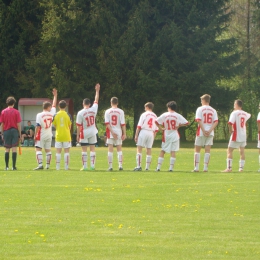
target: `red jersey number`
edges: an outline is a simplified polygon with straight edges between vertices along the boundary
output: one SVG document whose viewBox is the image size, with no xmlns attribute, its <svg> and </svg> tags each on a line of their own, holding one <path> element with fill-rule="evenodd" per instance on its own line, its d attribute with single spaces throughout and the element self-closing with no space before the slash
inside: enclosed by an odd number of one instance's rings
<svg viewBox="0 0 260 260">
<path fill-rule="evenodd" d="M 88 116 L 90 117 L 86 117 L 85 119 L 87 123 L 87 127 L 89 127 L 93 125 L 94 125 L 95 121 L 95 120 L 94 116 Z"/>
<path fill-rule="evenodd" d="M 167 130 L 175 130 L 176 126 L 176 121 L 174 120 L 168 120 L 166 121 L 167 125 Z"/>
<path fill-rule="evenodd" d="M 241 117 L 240 120 L 240 124 L 242 129 L 245 125 L 245 118 Z"/>
<path fill-rule="evenodd" d="M 147 123 L 150 129 L 151 127 L 152 129 L 153 123 L 153 118 L 150 118 Z"/>
<path fill-rule="evenodd" d="M 117 126 L 118 121 L 118 117 L 116 115 L 112 115 L 111 120 L 111 124 L 115 126 L 116 124 Z"/>
<path fill-rule="evenodd" d="M 204 119 L 204 123 L 206 123 L 211 124 L 213 120 L 213 114 L 211 113 L 206 113 L 204 114 L 203 115 Z"/>
<path fill-rule="evenodd" d="M 48 119 L 44 119 L 45 127 L 45 129 L 49 128 L 51 126 L 52 122 L 52 118 L 46 118 Z"/>
</svg>

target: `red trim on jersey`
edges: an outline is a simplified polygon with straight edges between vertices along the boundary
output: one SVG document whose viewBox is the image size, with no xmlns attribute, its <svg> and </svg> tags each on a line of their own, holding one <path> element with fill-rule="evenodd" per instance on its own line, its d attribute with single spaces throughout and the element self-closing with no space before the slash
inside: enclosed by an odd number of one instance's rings
<svg viewBox="0 0 260 260">
<path fill-rule="evenodd" d="M 94 103 L 98 104 L 98 102 L 94 101 Z"/>
<path fill-rule="evenodd" d="M 109 122 L 108 122 L 106 123 L 105 124 L 105 125 L 109 125 Z"/>
<path fill-rule="evenodd" d="M 39 126 L 39 129 L 35 137 L 35 140 L 40 141 L 40 138 L 41 126 Z"/>
<path fill-rule="evenodd" d="M 260 122 L 260 120 L 257 120 L 257 122 Z"/>
<path fill-rule="evenodd" d="M 82 124 L 80 124 L 76 123 L 77 126 L 82 126 Z"/>
<path fill-rule="evenodd" d="M 160 130 L 155 130 L 155 134 L 156 133 Z"/>
<path fill-rule="evenodd" d="M 200 127 L 199 124 L 196 132 L 196 136 L 199 136 L 200 134 Z"/>
<path fill-rule="evenodd" d="M 137 126 L 137 129 L 141 129 L 141 126 Z"/>
<path fill-rule="evenodd" d="M 55 106 L 51 106 L 55 108 L 57 107 Z"/>
<path fill-rule="evenodd" d="M 194 120 L 196 121 L 197 122 L 198 122 L 202 120 L 198 118 Z"/>
<path fill-rule="evenodd" d="M 107 127 L 106 129 L 106 137 L 109 138 L 110 138 L 110 131 Z"/>
<path fill-rule="evenodd" d="M 237 123 L 233 124 L 233 128 L 234 130 L 232 134 L 232 141 L 236 141 L 237 137 L 237 128 L 236 124 Z"/>
<path fill-rule="evenodd" d="M 127 124 L 121 124 L 121 126 L 125 126 Z"/>
<path fill-rule="evenodd" d="M 216 120 L 212 123 L 218 122 L 218 120 Z"/>
</svg>

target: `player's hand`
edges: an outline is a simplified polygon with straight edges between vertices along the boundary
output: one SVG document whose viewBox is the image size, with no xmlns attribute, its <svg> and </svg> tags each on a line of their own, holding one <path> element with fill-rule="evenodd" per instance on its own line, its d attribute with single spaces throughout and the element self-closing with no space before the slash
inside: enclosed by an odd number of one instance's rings
<svg viewBox="0 0 260 260">
<path fill-rule="evenodd" d="M 53 96 L 57 96 L 57 92 L 58 92 L 56 88 L 54 88 L 52 92 Z"/>
<path fill-rule="evenodd" d="M 159 126 L 160 131 L 164 131 L 165 129 L 165 127 L 161 126 Z"/>
<path fill-rule="evenodd" d="M 112 133 L 113 138 L 116 140 L 118 139 L 118 135 L 114 133 Z"/>
<path fill-rule="evenodd" d="M 95 86 L 95 90 L 98 91 L 100 90 L 100 84 L 98 82 Z"/>
<path fill-rule="evenodd" d="M 123 142 L 126 138 L 126 135 L 123 134 L 121 138 Z"/>
<path fill-rule="evenodd" d="M 135 137 L 134 139 L 137 144 L 137 141 L 138 137 Z"/>
</svg>

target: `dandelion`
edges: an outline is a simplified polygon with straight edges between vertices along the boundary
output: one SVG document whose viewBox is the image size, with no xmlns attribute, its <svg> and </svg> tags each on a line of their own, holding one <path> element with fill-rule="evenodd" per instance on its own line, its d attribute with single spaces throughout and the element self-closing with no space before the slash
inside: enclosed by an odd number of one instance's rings
<svg viewBox="0 0 260 260">
<path fill-rule="evenodd" d="M 44 237 L 46 235 L 42 234 L 41 233 L 40 237 Z"/>
<path fill-rule="evenodd" d="M 139 230 L 139 234 L 142 234 L 142 232 L 143 231 Z"/>
<path fill-rule="evenodd" d="M 123 224 L 120 224 L 118 227 L 120 230 L 123 226 Z"/>
<path fill-rule="evenodd" d="M 13 230 L 16 232 L 18 232 L 18 230 Z"/>
</svg>

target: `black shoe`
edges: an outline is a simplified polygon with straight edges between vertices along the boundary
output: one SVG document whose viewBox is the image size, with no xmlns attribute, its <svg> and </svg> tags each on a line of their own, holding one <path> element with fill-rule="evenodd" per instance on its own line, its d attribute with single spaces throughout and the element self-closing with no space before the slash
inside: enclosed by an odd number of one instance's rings
<svg viewBox="0 0 260 260">
<path fill-rule="evenodd" d="M 108 171 L 113 171 L 113 168 L 109 168 Z"/>
<path fill-rule="evenodd" d="M 149 169 L 147 168 L 144 170 L 149 171 Z"/>
<path fill-rule="evenodd" d="M 16 167 L 12 167 L 12 170 L 17 170 L 17 168 Z"/>
<path fill-rule="evenodd" d="M 168 172 L 173 172 L 173 170 L 168 170 Z"/>
<path fill-rule="evenodd" d="M 121 167 L 119 167 L 119 171 L 123 171 L 123 168 Z"/>
<path fill-rule="evenodd" d="M 43 170 L 44 169 L 43 166 L 39 166 L 35 168 L 33 169 L 35 170 Z"/>
<path fill-rule="evenodd" d="M 140 167 L 136 167 L 135 166 L 134 171 L 142 171 L 142 168 Z"/>
<path fill-rule="evenodd" d="M 161 170 L 156 168 L 155 172 L 156 170 L 157 172 Z"/>
</svg>

